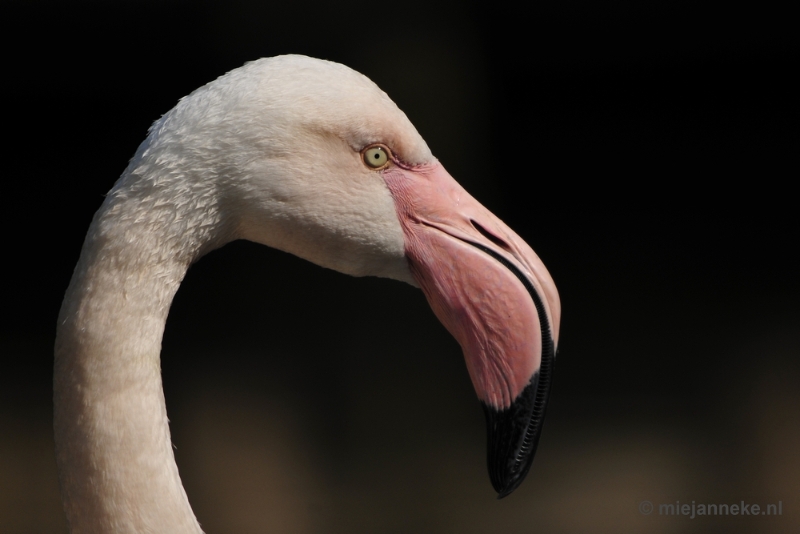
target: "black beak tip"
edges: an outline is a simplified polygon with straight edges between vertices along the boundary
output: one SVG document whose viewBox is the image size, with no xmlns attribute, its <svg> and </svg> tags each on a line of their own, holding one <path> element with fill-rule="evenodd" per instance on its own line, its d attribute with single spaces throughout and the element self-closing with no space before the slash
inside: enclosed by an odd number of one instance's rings
<svg viewBox="0 0 800 534">
<path fill-rule="evenodd" d="M 527 472 L 519 476 L 517 476 L 510 480 L 508 484 L 504 488 L 500 487 L 494 486 L 494 489 L 498 492 L 497 499 L 500 500 L 506 497 L 512 493 L 520 486 L 524 479 L 527 473 Z"/>
<path fill-rule="evenodd" d="M 498 499 L 503 499 L 515 491 L 522 483 L 530 470 L 536 449 L 538 434 L 526 437 L 526 425 L 516 417 L 510 417 L 517 406 L 512 405 L 510 409 L 499 412 L 487 409 L 486 413 L 490 444 L 487 458 L 490 477 L 493 487 L 498 495 Z"/>
<path fill-rule="evenodd" d="M 499 410 L 484 404 L 484 411 L 486 416 L 488 441 L 487 456 L 489 473 L 492 484 L 498 495 L 498 499 L 502 499 L 509 495 L 519 487 L 529 472 L 538 444 L 544 419 L 546 403 L 549 393 L 552 374 L 552 360 L 535 374 L 528 385 L 507 409 Z"/>
</svg>

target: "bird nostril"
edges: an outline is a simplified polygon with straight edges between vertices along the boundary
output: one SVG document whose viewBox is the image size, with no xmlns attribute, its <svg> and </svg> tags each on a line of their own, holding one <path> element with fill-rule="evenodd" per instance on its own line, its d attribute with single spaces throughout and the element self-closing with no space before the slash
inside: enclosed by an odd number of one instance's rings
<svg viewBox="0 0 800 534">
<path fill-rule="evenodd" d="M 484 227 L 474 220 L 470 219 L 470 222 L 475 229 L 482 235 L 489 240 L 501 248 L 506 251 L 511 251 L 510 247 L 505 241 L 486 230 Z"/>
</svg>

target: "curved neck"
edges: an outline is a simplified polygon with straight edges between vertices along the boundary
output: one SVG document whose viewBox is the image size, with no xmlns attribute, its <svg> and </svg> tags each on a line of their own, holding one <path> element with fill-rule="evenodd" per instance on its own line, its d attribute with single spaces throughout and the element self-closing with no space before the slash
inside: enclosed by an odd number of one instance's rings
<svg viewBox="0 0 800 534">
<path fill-rule="evenodd" d="M 54 389 L 55 440 L 62 497 L 71 533 L 144 532 L 201 533 L 184 491 L 173 454 L 161 380 L 160 346 L 169 307 L 188 266 L 202 254 L 226 241 L 216 206 L 194 206 L 180 202 L 162 203 L 158 198 L 169 198 L 151 190 L 138 194 L 120 180 L 93 220 L 60 313 L 55 350 Z"/>
</svg>

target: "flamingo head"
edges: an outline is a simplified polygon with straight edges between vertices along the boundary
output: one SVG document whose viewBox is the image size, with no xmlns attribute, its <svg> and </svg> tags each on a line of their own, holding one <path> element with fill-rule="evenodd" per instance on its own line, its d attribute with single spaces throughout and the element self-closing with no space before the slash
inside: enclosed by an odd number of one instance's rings
<svg viewBox="0 0 800 534">
<path fill-rule="evenodd" d="M 518 487 L 529 470 L 537 446 L 550 386 L 560 323 L 560 303 L 555 285 L 543 263 L 522 239 L 472 197 L 447 173 L 402 111 L 377 86 L 361 74 L 339 64 L 298 56 L 281 56 L 250 63 L 193 92 L 157 122 L 132 161 L 129 174 L 167 176 L 166 170 L 181 169 L 182 182 L 198 189 L 191 196 L 200 207 L 227 221 L 229 238 L 242 238 L 269 245 L 347 274 L 391 277 L 420 287 L 439 320 L 461 344 L 473 386 L 487 414 L 489 471 L 493 486 L 502 498 Z M 162 172 L 144 172 L 146 166 L 160 166 Z"/>
</svg>

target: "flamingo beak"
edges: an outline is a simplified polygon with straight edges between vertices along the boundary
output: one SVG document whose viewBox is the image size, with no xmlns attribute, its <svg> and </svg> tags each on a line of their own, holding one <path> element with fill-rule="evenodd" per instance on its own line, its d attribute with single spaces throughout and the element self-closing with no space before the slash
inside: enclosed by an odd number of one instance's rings
<svg viewBox="0 0 800 534">
<path fill-rule="evenodd" d="M 410 168 L 394 166 L 382 173 L 393 197 L 405 240 L 405 250 L 411 271 L 437 317 L 461 345 L 472 382 L 486 414 L 488 438 L 488 465 L 491 481 L 500 498 L 507 496 L 520 485 L 529 471 L 539 440 L 550 390 L 560 322 L 560 301 L 553 281 L 543 263 L 528 245 L 501 221 L 473 198 L 437 163 Z"/>
</svg>

